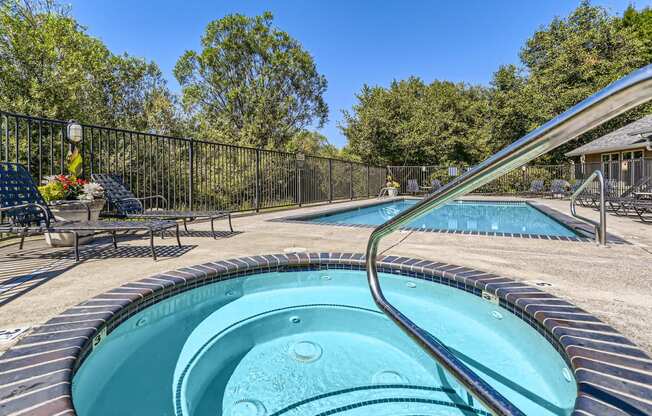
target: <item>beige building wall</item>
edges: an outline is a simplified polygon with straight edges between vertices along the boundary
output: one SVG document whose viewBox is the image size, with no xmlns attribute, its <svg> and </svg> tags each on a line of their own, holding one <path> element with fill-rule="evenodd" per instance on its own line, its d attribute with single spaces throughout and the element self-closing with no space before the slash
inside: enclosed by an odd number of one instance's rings
<svg viewBox="0 0 652 416">
<path fill-rule="evenodd" d="M 611 152 L 605 152 L 590 154 L 586 154 L 585 157 L 585 163 L 589 164 L 592 163 L 600 163 L 601 161 L 601 157 L 603 153 L 623 153 L 620 151 L 615 151 Z M 648 151 L 643 147 L 639 149 L 629 149 L 626 151 L 630 151 L 643 150 L 644 158 L 648 159 L 652 159 L 652 151 Z"/>
</svg>

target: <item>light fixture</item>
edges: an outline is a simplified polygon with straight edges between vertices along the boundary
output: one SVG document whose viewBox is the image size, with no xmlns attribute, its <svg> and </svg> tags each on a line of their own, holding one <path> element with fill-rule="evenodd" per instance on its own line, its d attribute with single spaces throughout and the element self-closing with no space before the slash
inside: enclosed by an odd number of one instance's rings
<svg viewBox="0 0 652 416">
<path fill-rule="evenodd" d="M 296 159 L 298 168 L 301 169 L 304 167 L 305 161 L 305 154 L 301 152 L 298 152 L 296 155 Z"/>
<path fill-rule="evenodd" d="M 68 140 L 72 143 L 76 144 L 81 142 L 83 135 L 83 131 L 82 127 L 78 122 L 74 120 L 70 120 L 67 125 L 67 132 Z"/>
</svg>

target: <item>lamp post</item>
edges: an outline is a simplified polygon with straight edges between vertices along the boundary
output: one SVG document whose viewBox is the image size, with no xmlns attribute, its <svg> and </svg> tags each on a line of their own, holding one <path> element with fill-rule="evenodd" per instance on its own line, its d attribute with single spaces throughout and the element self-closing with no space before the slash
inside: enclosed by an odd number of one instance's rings
<svg viewBox="0 0 652 416">
<path fill-rule="evenodd" d="M 70 120 L 67 125 L 67 136 L 69 141 L 74 145 L 78 144 L 82 140 L 83 132 L 82 126 L 78 122 L 74 120 Z"/>
<path fill-rule="evenodd" d="M 81 155 L 77 146 L 82 140 L 83 136 L 83 127 L 75 120 L 70 120 L 67 125 L 67 136 L 69 143 L 69 149 L 67 157 L 69 174 L 77 177 L 81 175 L 82 165 Z"/>
</svg>

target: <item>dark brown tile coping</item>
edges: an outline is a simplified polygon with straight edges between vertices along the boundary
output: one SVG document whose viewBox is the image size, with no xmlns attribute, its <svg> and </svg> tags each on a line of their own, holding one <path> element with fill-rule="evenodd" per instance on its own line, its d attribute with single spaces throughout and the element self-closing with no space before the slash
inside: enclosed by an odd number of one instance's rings
<svg viewBox="0 0 652 416">
<path fill-rule="evenodd" d="M 591 243 L 595 243 L 595 232 L 592 226 L 571 216 L 562 213 L 541 203 L 532 201 L 500 201 L 463 199 L 462 202 L 494 203 L 507 205 L 520 204 L 527 204 L 566 227 L 577 235 L 573 237 L 559 236 L 552 236 L 540 234 L 495 232 L 491 231 L 469 231 L 402 226 L 401 230 L 436 233 L 465 235 L 520 238 Z M 286 222 L 325 226 L 331 226 L 349 228 L 375 228 L 377 225 L 320 223 L 311 221 L 318 217 L 335 214 L 378 205 L 410 199 L 414 200 L 418 198 L 400 197 L 389 199 L 378 200 L 350 207 L 336 207 L 306 214 L 300 214 L 270 219 L 269 222 Z M 607 242 L 611 244 L 630 244 L 625 240 L 615 235 L 607 233 Z"/>
<path fill-rule="evenodd" d="M 213 262 L 158 274 L 118 287 L 79 304 L 33 330 L 0 357 L 0 415 L 75 415 L 71 397 L 71 384 L 74 373 L 92 349 L 92 345 L 108 334 L 119 324 L 143 309 L 173 295 L 213 282 L 261 272 L 327 269 L 364 269 L 363 254 L 347 253 L 297 253 L 247 257 Z M 500 305 L 533 327 L 555 347 L 573 370 L 578 386 L 578 394 L 573 415 L 652 415 L 652 359 L 614 329 L 566 301 L 526 284 L 477 270 L 432 261 L 392 256 L 379 257 L 379 271 L 418 278 L 458 288 L 481 297 L 483 291 L 497 295 Z"/>
</svg>

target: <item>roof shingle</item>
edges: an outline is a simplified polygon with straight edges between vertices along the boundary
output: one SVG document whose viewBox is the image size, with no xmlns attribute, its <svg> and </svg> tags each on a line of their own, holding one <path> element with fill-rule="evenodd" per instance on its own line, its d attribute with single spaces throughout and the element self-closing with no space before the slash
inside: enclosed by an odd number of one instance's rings
<svg viewBox="0 0 652 416">
<path fill-rule="evenodd" d="M 630 135 L 643 132 L 652 132 L 652 115 L 648 115 L 638 120 L 575 149 L 565 154 L 567 157 L 578 156 L 585 154 L 604 152 L 612 150 L 623 150 L 645 146 L 646 139 L 636 135 Z"/>
</svg>

